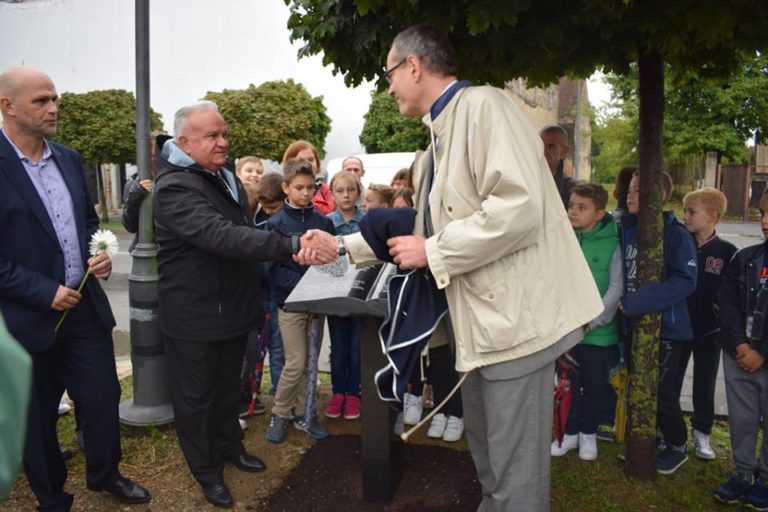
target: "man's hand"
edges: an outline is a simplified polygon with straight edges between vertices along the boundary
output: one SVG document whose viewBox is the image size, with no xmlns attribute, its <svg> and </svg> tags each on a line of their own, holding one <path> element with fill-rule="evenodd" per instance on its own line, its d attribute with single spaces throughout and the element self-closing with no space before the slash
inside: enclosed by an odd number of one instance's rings
<svg viewBox="0 0 768 512">
<path fill-rule="evenodd" d="M 332 235 L 321 230 L 313 229 L 306 232 L 300 239 L 301 249 L 294 257 L 294 261 L 303 265 L 318 264 L 325 264 L 335 261 L 338 257 L 338 246 L 336 238 Z"/>
<path fill-rule="evenodd" d="M 747 344 L 742 344 L 737 347 L 737 354 L 736 359 L 740 367 L 747 372 L 752 373 L 760 369 L 765 361 L 758 351 L 748 346 L 746 348 L 739 350 L 740 347 L 743 347 Z"/>
<path fill-rule="evenodd" d="M 96 256 L 91 257 L 87 261 L 90 272 L 92 274 L 96 277 L 102 279 L 108 278 L 111 273 L 112 264 L 111 259 L 107 253 L 101 253 Z"/>
<path fill-rule="evenodd" d="M 76 290 L 59 285 L 52 303 L 51 308 L 56 311 L 64 311 L 75 307 L 80 301 L 82 296 Z"/>
<path fill-rule="evenodd" d="M 428 263 L 425 247 L 425 237 L 416 235 L 410 235 L 391 238 L 386 242 L 390 248 L 389 253 L 393 258 L 393 261 L 402 269 L 411 269 L 427 267 Z"/>
<path fill-rule="evenodd" d="M 153 187 L 153 183 L 152 180 L 148 179 L 144 179 L 139 181 L 139 183 L 147 192 L 151 192 Z"/>
</svg>

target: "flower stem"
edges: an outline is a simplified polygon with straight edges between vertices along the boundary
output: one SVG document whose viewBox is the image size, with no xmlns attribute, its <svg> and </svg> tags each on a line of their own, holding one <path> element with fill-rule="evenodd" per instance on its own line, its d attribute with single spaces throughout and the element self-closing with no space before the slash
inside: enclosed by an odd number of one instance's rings
<svg viewBox="0 0 768 512">
<path fill-rule="evenodd" d="M 79 294 L 82 290 L 90 274 L 90 269 L 87 269 L 85 274 L 80 283 L 77 289 L 77 291 Z M 58 332 L 60 327 L 70 310 L 66 309 L 61 316 L 54 329 L 54 332 Z"/>
</svg>

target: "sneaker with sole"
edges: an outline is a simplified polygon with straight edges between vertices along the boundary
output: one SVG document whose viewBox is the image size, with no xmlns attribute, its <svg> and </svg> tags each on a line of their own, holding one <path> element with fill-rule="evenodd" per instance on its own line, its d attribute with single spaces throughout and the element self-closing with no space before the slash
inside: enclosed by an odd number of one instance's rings
<svg viewBox="0 0 768 512">
<path fill-rule="evenodd" d="M 352 420 L 356 419 L 360 417 L 360 397 L 351 395 L 347 395 L 345 399 L 344 406 L 344 411 L 343 415 L 345 420 Z"/>
<path fill-rule="evenodd" d="M 696 457 L 706 460 L 715 460 L 716 455 L 711 446 L 710 441 L 710 436 L 695 429 L 693 429 L 693 437 Z"/>
<path fill-rule="evenodd" d="M 443 442 L 455 442 L 461 439 L 464 431 L 464 423 L 463 418 L 459 418 L 454 416 L 448 416 L 446 426 L 442 438 Z"/>
<path fill-rule="evenodd" d="M 311 438 L 315 440 L 322 440 L 329 437 L 329 433 L 321 424 L 313 420 L 309 425 L 304 416 L 295 416 L 293 422 L 295 429 L 305 432 Z"/>
<path fill-rule="evenodd" d="M 657 455 L 656 460 L 657 472 L 661 474 L 668 475 L 672 474 L 684 464 L 688 459 L 685 446 L 679 447 L 667 444 L 663 451 L 662 451 Z"/>
<path fill-rule="evenodd" d="M 404 423 L 407 425 L 416 425 L 421 419 L 423 408 L 422 396 L 418 396 L 408 393 L 404 393 Z"/>
<path fill-rule="evenodd" d="M 253 411 L 251 411 L 250 406 L 250 400 L 244 401 L 241 404 L 239 412 L 239 417 L 244 418 L 249 416 L 256 415 L 264 414 L 266 411 L 266 406 L 262 403 L 256 397 L 254 404 Z"/>
<path fill-rule="evenodd" d="M 744 502 L 745 506 L 754 510 L 761 511 L 768 511 L 768 483 L 762 478 L 758 478 L 755 482 L 747 496 L 745 497 Z"/>
<path fill-rule="evenodd" d="M 282 443 L 285 439 L 289 419 L 280 417 L 274 414 L 272 415 L 266 436 L 267 440 L 273 443 Z"/>
<path fill-rule="evenodd" d="M 569 451 L 578 448 L 579 444 L 579 438 L 578 434 L 572 435 L 565 434 L 561 443 L 556 439 L 552 442 L 551 449 L 551 456 L 556 457 L 563 456 Z"/>
<path fill-rule="evenodd" d="M 597 440 L 608 442 L 615 442 L 616 438 L 614 427 L 610 425 L 599 425 L 597 430 L 596 435 Z"/>
<path fill-rule="evenodd" d="M 334 393 L 329 401 L 325 411 L 325 416 L 329 418 L 337 418 L 341 416 L 342 412 L 342 408 L 345 402 L 345 395 L 341 393 Z"/>
<path fill-rule="evenodd" d="M 596 434 L 587 434 L 579 433 L 578 437 L 579 457 L 581 460 L 590 461 L 596 460 L 597 456 L 597 438 Z"/>
<path fill-rule="evenodd" d="M 447 418 L 443 413 L 439 413 L 434 415 L 430 424 L 427 434 L 428 437 L 438 439 L 442 438 L 446 428 Z"/>
<path fill-rule="evenodd" d="M 715 499 L 727 504 L 737 504 L 752 491 L 754 477 L 749 474 L 738 473 L 730 477 L 727 481 L 716 488 L 713 493 Z"/>
</svg>

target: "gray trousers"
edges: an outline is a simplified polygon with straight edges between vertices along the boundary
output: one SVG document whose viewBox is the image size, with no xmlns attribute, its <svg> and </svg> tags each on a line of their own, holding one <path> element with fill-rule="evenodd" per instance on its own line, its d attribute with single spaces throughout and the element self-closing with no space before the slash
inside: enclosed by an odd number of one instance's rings
<svg viewBox="0 0 768 512">
<path fill-rule="evenodd" d="M 553 386 L 554 365 L 551 361 L 525 375 L 503 378 L 500 371 L 510 367 L 507 362 L 471 371 L 462 387 L 465 428 L 471 452 L 482 488 L 482 501 L 477 512 L 546 512 L 550 510 L 550 442 L 553 417 Z"/>
<path fill-rule="evenodd" d="M 762 369 L 750 374 L 741 369 L 732 355 L 723 352 L 723 364 L 729 419 L 729 425 L 733 459 L 738 473 L 752 474 L 759 469 L 759 474 L 764 479 L 768 478 L 768 370 Z M 763 431 L 762 444 L 759 457 L 755 457 L 759 430 L 761 426 Z"/>
</svg>

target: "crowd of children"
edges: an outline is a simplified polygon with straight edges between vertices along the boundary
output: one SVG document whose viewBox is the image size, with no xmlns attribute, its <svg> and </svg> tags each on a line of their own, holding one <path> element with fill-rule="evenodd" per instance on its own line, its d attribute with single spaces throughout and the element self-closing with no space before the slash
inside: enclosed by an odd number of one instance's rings
<svg viewBox="0 0 768 512">
<path fill-rule="evenodd" d="M 714 420 L 715 385 L 722 353 L 735 474 L 713 492 L 716 498 L 727 503 L 745 503 L 757 510 L 768 510 L 768 440 L 758 434 L 768 426 L 768 376 L 761 370 L 768 354 L 767 295 L 762 293 L 768 279 L 768 256 L 763 243 L 740 251 L 718 236 L 715 228 L 726 210 L 725 194 L 711 187 L 694 191 L 684 196 L 682 224 L 670 210 L 663 213 L 663 274 L 661 280 L 639 285 L 637 273 L 637 243 L 640 176 L 636 168 L 626 167 L 619 172 L 615 188 L 616 210 L 607 213 L 608 192 L 599 184 L 578 184 L 572 189 L 566 210 L 604 303 L 604 312 L 586 326 L 584 340 L 567 354 L 574 367 L 569 376 L 573 393 L 564 433 L 552 443 L 551 454 L 559 457 L 576 448 L 580 459 L 590 461 L 598 457 L 597 439 L 611 440 L 616 394 L 608 380 L 621 355 L 630 358 L 633 322 L 645 314 L 659 312 L 662 318 L 657 409 L 658 447 L 656 464 L 659 474 L 672 474 L 688 460 L 688 434 L 679 400 L 689 360 L 693 357 L 693 413 L 690 419 L 694 452 L 700 459 L 713 460 L 716 455 L 709 440 Z M 264 173 L 260 160 L 246 157 L 238 166 L 238 174 L 247 186 L 252 215 L 258 227 L 296 233 L 315 228 L 342 235 L 359 232 L 361 219 L 370 208 L 414 206 L 409 169 L 398 171 L 390 185 L 372 183 L 365 189 L 359 179 L 364 172 L 361 159 L 350 158 L 360 169 L 341 170 L 328 185 L 317 187 L 316 179 L 319 158 L 313 145 L 299 140 L 285 152 L 284 173 Z M 329 435 L 320 422 L 305 419 L 312 412 L 306 403 L 308 342 L 312 315 L 285 312 L 281 306 L 306 269 L 289 262 L 268 268 L 267 338 L 274 398 L 267 440 L 282 443 L 290 423 L 318 441 Z M 332 392 L 323 415 L 328 418 L 357 419 L 360 415 L 361 372 L 360 367 L 361 323 L 355 318 L 328 317 Z M 434 347 L 430 352 L 431 370 L 412 377 L 400 421 L 410 425 L 419 422 L 424 405 L 442 398 L 458 379 L 447 347 Z M 427 435 L 449 441 L 459 440 L 463 432 L 461 402 L 455 399 L 433 418 Z M 768 239 L 768 195 L 760 204 L 763 235 Z M 672 179 L 665 172 L 662 187 L 665 204 L 672 195 Z"/>
</svg>

